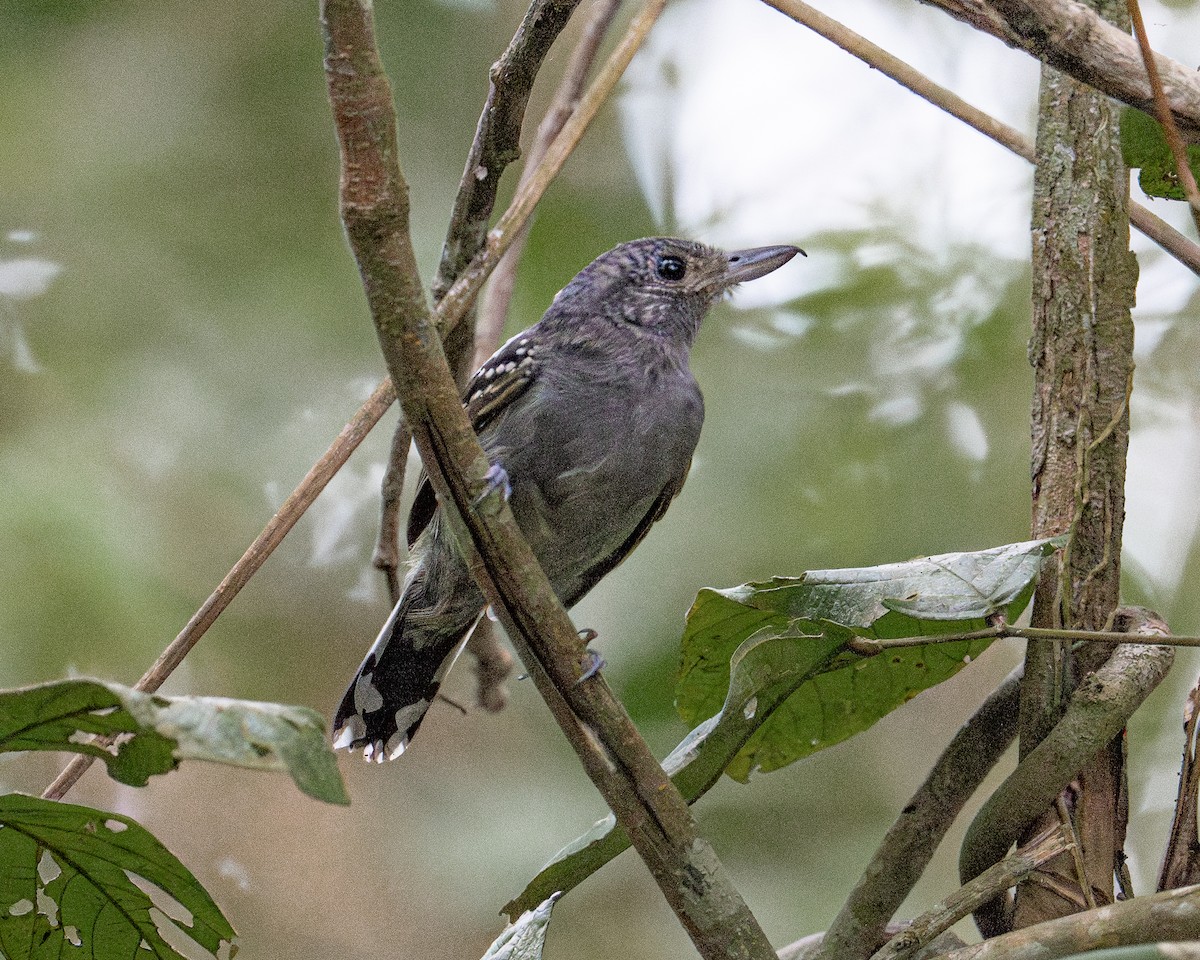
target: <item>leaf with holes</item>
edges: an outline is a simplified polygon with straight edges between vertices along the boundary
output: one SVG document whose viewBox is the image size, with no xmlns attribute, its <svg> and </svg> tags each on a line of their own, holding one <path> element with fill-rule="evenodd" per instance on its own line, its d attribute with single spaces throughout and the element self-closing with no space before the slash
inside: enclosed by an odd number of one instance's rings
<svg viewBox="0 0 1200 960">
<path fill-rule="evenodd" d="M 163 697 L 96 680 L 77 679 L 0 692 L 0 751 L 52 750 L 84 753 L 106 761 L 110 775 L 122 783 L 143 787 L 150 776 L 173 770 L 181 759 L 200 759 L 249 768 L 287 772 L 302 791 L 325 802 L 347 804 L 348 799 L 319 714 L 305 707 L 207 697 Z M 92 740 L 92 736 L 117 739 L 110 746 Z"/>
<path fill-rule="evenodd" d="M 193 875 L 150 833 L 128 817 L 79 806 L 12 794 L 0 797 L 0 954 L 10 960 L 69 957 L 124 960 L 146 957 L 164 960 L 187 960 L 163 938 L 163 930 L 150 911 L 155 908 L 179 932 L 214 956 L 225 944 L 233 957 L 235 931 Z M 133 883 L 129 875 L 137 876 L 173 899 L 159 903 Z"/>
</svg>

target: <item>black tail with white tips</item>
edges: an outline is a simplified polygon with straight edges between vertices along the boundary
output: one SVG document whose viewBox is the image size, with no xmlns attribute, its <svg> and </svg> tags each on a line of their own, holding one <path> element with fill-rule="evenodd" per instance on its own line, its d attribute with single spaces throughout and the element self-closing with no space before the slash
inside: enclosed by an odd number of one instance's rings
<svg viewBox="0 0 1200 960">
<path fill-rule="evenodd" d="M 366 760 L 380 762 L 398 758 L 407 747 L 433 701 L 457 646 L 479 615 L 479 605 L 454 604 L 452 609 L 422 609 L 420 584 L 411 583 L 364 660 L 342 700 L 333 720 L 333 747 L 350 750 L 362 748 Z"/>
</svg>

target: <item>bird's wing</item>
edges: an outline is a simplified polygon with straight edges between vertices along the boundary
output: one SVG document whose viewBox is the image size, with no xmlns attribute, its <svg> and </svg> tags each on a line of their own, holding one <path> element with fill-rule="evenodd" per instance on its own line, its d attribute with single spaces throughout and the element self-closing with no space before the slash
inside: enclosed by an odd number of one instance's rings
<svg viewBox="0 0 1200 960">
<path fill-rule="evenodd" d="M 466 387 L 463 402 L 474 431 L 479 434 L 531 385 L 537 374 L 539 361 L 535 353 L 528 330 L 509 340 L 473 375 Z M 406 537 L 410 549 L 432 519 L 437 506 L 436 496 L 424 470 L 419 480 L 418 490 L 408 518 Z"/>
<path fill-rule="evenodd" d="M 662 518 L 673 500 L 681 490 L 690 469 L 690 460 L 688 469 L 684 470 L 677 481 L 671 483 L 661 492 L 632 532 L 618 548 L 595 564 L 582 575 L 576 588 L 570 595 L 560 597 L 564 606 L 570 608 L 595 586 L 602 579 L 622 562 L 639 545 L 655 522 Z"/>
</svg>

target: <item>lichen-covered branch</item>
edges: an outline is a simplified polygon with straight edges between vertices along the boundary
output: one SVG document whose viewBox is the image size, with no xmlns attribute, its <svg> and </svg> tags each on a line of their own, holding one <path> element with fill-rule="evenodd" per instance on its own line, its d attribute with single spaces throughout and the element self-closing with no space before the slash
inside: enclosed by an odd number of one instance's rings
<svg viewBox="0 0 1200 960">
<path fill-rule="evenodd" d="M 376 326 L 401 349 L 384 351 L 390 373 L 432 483 L 464 547 L 473 547 L 472 568 L 486 598 L 511 634 L 537 686 L 592 779 L 624 827 L 703 957 L 771 959 L 775 954 L 707 842 L 698 835 L 688 807 L 656 760 L 607 684 L 598 676 L 580 684 L 587 665 L 582 643 L 505 505 L 493 514 L 481 512 L 475 501 L 485 489 L 489 463 L 470 427 L 446 360 L 435 319 L 422 297 L 409 294 L 419 286 L 406 219 L 394 214 L 406 208 L 394 123 L 372 109 L 387 88 L 374 37 L 368 0 L 325 0 L 322 4 L 328 88 L 343 154 L 342 207 L 352 218 L 347 227 Z M 371 224 L 369 211 L 378 211 L 380 219 Z M 412 274 L 400 276 L 412 264 Z"/>
<path fill-rule="evenodd" d="M 983 942 L 942 954 L 939 960 L 1008 960 L 1018 957 L 1052 960 L 1092 950 L 1136 944 L 1200 940 L 1200 885 L 1139 897 L 1021 929 Z"/>
<path fill-rule="evenodd" d="M 930 944 L 959 920 L 969 915 L 980 905 L 992 900 L 1051 859 L 1069 850 L 1073 844 L 1073 835 L 1067 827 L 1060 826 L 1037 838 L 988 869 L 912 921 L 903 932 L 892 938 L 872 956 L 871 960 L 910 960 L 919 949 Z"/>
<path fill-rule="evenodd" d="M 1153 97 L 1136 40 L 1128 33 L 1107 22 L 1089 6 L 1073 0 L 921 0 L 984 30 L 1094 89 L 1153 115 Z M 1191 141 L 1200 140 L 1200 79 L 1194 70 L 1162 54 L 1155 56 L 1170 108 L 1183 135 Z"/>
<path fill-rule="evenodd" d="M 1070 535 L 1060 559 L 1044 568 L 1031 615 L 1034 628 L 1103 629 L 1119 603 L 1124 491 L 1133 369 L 1133 326 L 1130 313 L 1136 294 L 1137 263 L 1128 246 L 1128 173 L 1121 156 L 1116 112 L 1103 94 L 1046 64 L 1042 70 L 1033 201 L 1033 329 L 1029 353 L 1035 374 L 1032 420 L 1033 536 Z M 1018 888 L 1013 924 L 1021 928 L 1073 911 L 1090 902 L 1111 902 L 1114 894 L 1114 864 L 1125 833 L 1119 807 L 1124 773 L 1121 744 L 1111 740 L 1096 745 L 1096 755 L 1067 779 L 1077 779 L 1070 812 L 1081 838 L 1086 882 L 1079 882 L 1077 865 L 1068 857 L 1055 862 Z M 1064 641 L 1029 641 L 1021 708 L 1021 757 L 1026 759 L 1055 725 L 1085 669 Z M 1101 15 L 1123 20 L 1126 11 L 1118 0 L 1096 0 Z M 1061 818 L 1052 798 L 1042 818 L 1027 828 L 1036 832 Z M 980 912 L 981 921 L 999 913 Z"/>
</svg>

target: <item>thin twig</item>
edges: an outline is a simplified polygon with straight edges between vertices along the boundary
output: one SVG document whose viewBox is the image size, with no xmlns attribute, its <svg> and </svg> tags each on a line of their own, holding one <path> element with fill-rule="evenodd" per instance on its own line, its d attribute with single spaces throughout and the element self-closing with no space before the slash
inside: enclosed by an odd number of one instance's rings
<svg viewBox="0 0 1200 960">
<path fill-rule="evenodd" d="M 501 176 L 507 165 L 520 156 L 519 140 L 527 103 L 536 77 L 552 45 L 581 0 L 533 0 L 506 50 L 491 68 L 489 93 L 479 120 L 453 207 L 437 276 L 432 287 L 433 300 L 440 300 L 461 272 L 483 246 Z"/>
<path fill-rule="evenodd" d="M 1053 960 L 1093 950 L 1100 944 L 1107 948 L 1136 944 L 1200 940 L 1200 885 L 1176 890 L 1140 897 L 1036 924 L 943 954 L 936 960 L 1003 960 L 1014 957 L 1035 957 L 1039 960 Z"/>
<path fill-rule="evenodd" d="M 1003 639 L 1007 638 L 1088 642 L 1112 645 L 1118 643 L 1147 646 L 1200 647 L 1200 636 L 1142 635 L 1111 631 L 1096 631 L 1025 627 L 1002 624 L 997 626 L 964 632 L 886 639 L 856 637 L 846 645 L 862 656 L 873 656 L 890 649 L 903 648 L 986 639 Z"/>
<path fill-rule="evenodd" d="M 877 45 L 800 0 L 764 0 L 767 4 L 828 40 L 932 104 L 967 124 L 1031 163 L 1034 158 L 1034 144 L 1023 133 L 978 109 Z M 1200 246 L 1149 211 L 1145 206 L 1130 202 L 1130 221 L 1140 231 L 1195 273 L 1200 276 Z"/>
<path fill-rule="evenodd" d="M 520 227 L 525 224 L 544 192 L 575 148 L 587 128 L 611 93 L 657 17 L 666 0 L 653 0 L 635 17 L 580 101 L 578 106 L 527 181 L 517 192 L 508 208 L 489 232 L 485 247 L 462 273 L 438 305 L 436 313 L 439 332 L 447 334 L 457 325 L 474 299 L 497 259 L 511 246 Z"/>
<path fill-rule="evenodd" d="M 1200 231 L 1200 193 L 1188 160 L 1185 146 L 1166 98 L 1152 47 L 1149 40 L 1138 0 L 1127 0 L 1127 8 L 1143 59 L 1153 95 L 1154 111 L 1163 130 L 1174 159 L 1178 178 L 1190 207 L 1194 223 Z"/>
<path fill-rule="evenodd" d="M 537 130 L 518 188 L 524 187 L 575 108 L 602 42 L 621 4 L 621 0 L 596 0 L 548 109 Z M 475 348 L 471 368 L 478 369 L 499 346 L 507 317 L 516 273 L 531 226 L 527 223 L 519 232 L 492 275 L 480 308 L 475 334 Z"/>
<path fill-rule="evenodd" d="M 350 420 L 323 457 L 315 464 L 250 547 L 139 683 L 154 684 L 144 688 L 150 691 L 160 686 L 282 539 L 353 450 L 396 398 L 391 379 L 384 379 Z M 470 276 L 455 284 L 453 303 L 441 302 L 435 312 L 440 331 L 458 323 L 470 301 L 530 215 L 534 206 L 569 154 L 571 148 L 565 148 L 538 165 L 537 183 L 523 193 L 521 210 L 507 209 L 503 222 L 489 233 L 489 242 L 470 265 Z M 572 149 L 612 89 L 653 23 L 656 13 L 636 19 L 583 100 L 589 105 L 586 117 L 576 122 L 571 141 Z M 74 757 L 43 795 L 59 800 L 90 765 L 90 757 Z M 311 478 L 322 486 L 308 487 Z"/>
<path fill-rule="evenodd" d="M 964 839 L 959 862 L 961 880 L 964 884 L 1004 857 L 1008 849 L 1047 808 L 1085 765 L 1124 728 L 1129 718 L 1164 677 L 1173 659 L 1173 650 L 1164 646 L 1146 647 L 1124 644 L 1115 647 L 1108 661 L 1080 681 L 1059 721 L 1041 742 L 1028 753 L 977 814 Z M 975 913 L 982 929 L 995 929 L 1006 908 L 993 902 Z"/>
<path fill-rule="evenodd" d="M 403 489 L 412 437 L 405 420 L 400 416 L 394 430 L 381 489 L 380 521 L 372 561 L 373 565 L 384 574 L 390 601 L 393 606 L 400 600 L 401 582 L 399 575 L 400 559 L 399 541 L 401 526 L 400 521 Z"/>
<path fill-rule="evenodd" d="M 374 36 L 368 0 L 324 0 L 321 7 L 326 49 L 326 77 L 343 159 L 342 207 L 347 233 L 367 291 L 374 323 L 387 329 L 380 337 L 388 367 L 430 479 L 459 543 L 469 552 L 473 575 L 518 647 L 534 681 L 588 773 L 626 830 L 702 957 L 775 960 L 768 941 L 710 847 L 698 833 L 688 807 L 601 676 L 580 682 L 589 665 L 576 631 L 504 502 L 481 509 L 479 497 L 487 484 L 488 460 L 471 428 L 443 352 L 441 338 L 423 298 L 408 296 L 419 285 L 406 216 L 392 216 L 405 206 L 394 120 L 378 113 L 390 95 Z M 662 10 L 664 0 L 650 0 L 630 28 L 643 37 Z M 564 159 L 575 141 L 566 139 L 575 115 L 546 157 Z M 467 301 L 448 294 L 449 311 L 464 309 Z M 626 36 L 619 49 L 630 59 L 636 47 Z M 401 352 L 387 349 L 389 336 L 404 344 Z M 386 218 L 370 229 L 373 213 Z M 586 122 L 576 125 L 576 140 Z"/>
<path fill-rule="evenodd" d="M 906 960 L 980 905 L 994 899 L 1052 859 L 1072 847 L 1069 830 L 1060 827 L 1047 831 L 987 870 L 913 920 L 905 930 L 890 940 L 872 956 L 871 960 Z"/>
<path fill-rule="evenodd" d="M 394 401 L 395 395 L 390 381 L 383 381 L 342 430 L 328 449 L 308 472 L 245 552 L 176 637 L 135 685 L 135 689 L 147 692 L 157 691 L 173 671 L 271 554 Z M 61 799 L 91 765 L 94 757 L 81 754 L 74 757 L 42 794 L 45 799 Z"/>
</svg>

